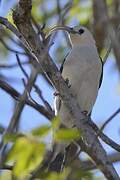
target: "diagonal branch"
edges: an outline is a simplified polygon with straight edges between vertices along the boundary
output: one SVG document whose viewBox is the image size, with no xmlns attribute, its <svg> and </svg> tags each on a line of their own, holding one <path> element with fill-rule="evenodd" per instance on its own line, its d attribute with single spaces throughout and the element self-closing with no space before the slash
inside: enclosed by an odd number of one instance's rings
<svg viewBox="0 0 120 180">
<path fill-rule="evenodd" d="M 99 130 L 99 128 L 91 121 L 89 121 L 90 126 L 93 127 L 93 128 L 96 133 L 104 142 L 110 146 L 115 149 L 115 150 L 120 152 L 120 146 L 116 143 L 103 133 Z M 26 99 L 26 104 L 30 106 L 40 113 L 44 116 L 49 120 L 53 119 L 54 117 L 54 112 L 50 112 L 46 110 L 43 106 L 33 102 L 34 101 L 28 100 L 30 99 Z M 12 97 L 16 100 L 19 101 L 19 96 L 20 98 L 21 94 L 7 83 L 0 79 L 0 88 L 1 88 L 5 91 Z"/>
<path fill-rule="evenodd" d="M 91 127 L 93 128 L 96 133 L 97 136 L 101 138 L 102 142 L 103 141 L 111 147 L 117 151 L 120 152 L 120 145 L 115 142 L 102 132 L 96 125 L 93 121 L 90 121 L 88 122 Z"/>
<path fill-rule="evenodd" d="M 53 119 L 54 115 L 54 112 L 48 112 L 43 106 L 38 104 L 39 103 L 34 103 L 34 102 L 28 99 L 26 99 L 26 104 L 30 106 L 36 110 L 48 119 L 50 120 Z M 19 101 L 19 99 L 21 95 L 21 94 L 7 83 L 0 79 L 0 88 L 1 88 L 5 91 L 13 98 L 18 101 Z"/>
<path fill-rule="evenodd" d="M 72 167 L 74 169 L 81 169 L 85 171 L 93 170 L 97 168 L 96 166 L 92 161 L 88 160 L 84 161 L 79 161 L 81 160 L 77 159 L 73 162 Z M 120 153 L 113 153 L 107 156 L 109 157 L 109 158 L 112 163 L 115 163 L 120 161 Z"/>
<path fill-rule="evenodd" d="M 34 87 L 36 92 L 44 104 L 48 111 L 51 111 L 49 112 L 53 113 L 52 109 L 50 105 L 44 98 L 42 94 L 42 92 L 38 85 L 37 84 L 33 84 L 33 88 Z M 27 73 L 23 67 L 18 55 L 16 54 L 17 61 L 20 68 L 24 75 L 27 79 L 27 81 L 29 77 Z"/>
<path fill-rule="evenodd" d="M 26 99 L 28 98 L 28 92 L 29 94 L 31 90 L 36 79 L 37 75 L 36 70 L 33 68 L 29 79 L 27 84 L 25 88 L 23 93 L 20 98 L 19 101 L 16 106 L 15 111 L 13 115 L 9 125 L 5 133 L 8 134 L 6 133 L 10 133 L 14 131 L 14 129 L 16 126 L 18 122 L 21 115 L 23 109 L 26 103 Z"/>
<path fill-rule="evenodd" d="M 8 126 L 4 133 L 0 144 L 1 154 L 2 155 L 3 151 L 4 153 L 4 148 L 6 147 L 7 143 L 4 142 L 4 138 L 7 134 L 12 133 L 13 133 L 16 127 L 19 122 L 20 117 L 26 103 L 26 99 L 28 98 L 28 94 L 30 93 L 32 88 L 37 76 L 37 73 L 35 69 L 33 67 L 31 71 L 30 77 L 26 86 L 23 93 L 20 97 L 19 100 L 16 105 L 15 110 Z M 0 162 L 0 167 L 2 167 L 6 158 L 6 156 L 2 156 L 4 157 L 1 156 Z"/>
<path fill-rule="evenodd" d="M 89 160 L 85 160 L 83 161 L 78 158 L 71 163 L 69 164 L 68 162 L 68 166 L 70 165 L 71 168 L 72 166 L 72 172 L 74 169 L 76 173 L 77 168 L 79 170 L 88 171 L 97 169 L 96 165 L 91 161 Z M 109 158 L 112 163 L 116 163 L 120 162 L 120 153 L 113 153 L 107 156 L 109 157 Z M 4 170 L 13 170 L 13 166 L 9 165 L 5 165 L 1 168 Z M 37 172 L 36 174 L 32 174 L 32 178 L 33 176 L 37 177 Z M 38 174 L 39 176 L 39 173 Z"/>
<path fill-rule="evenodd" d="M 103 131 L 105 127 L 106 127 L 108 123 L 112 121 L 114 117 L 118 115 L 120 112 L 120 108 L 119 108 L 107 119 L 101 127 L 100 130 Z"/>
<path fill-rule="evenodd" d="M 0 63 L 0 70 L 1 68 L 5 69 L 9 69 L 18 67 L 18 63 L 8 64 L 4 64 Z M 28 65 L 30 63 L 27 61 L 25 61 L 20 63 L 23 65 Z"/>
<path fill-rule="evenodd" d="M 10 51 L 10 52 L 17 53 L 22 55 L 26 55 L 26 53 L 25 52 L 21 52 L 11 48 L 10 46 L 9 48 L 9 44 L 8 46 L 2 38 L 0 38 L 0 41 L 6 49 Z"/>
</svg>

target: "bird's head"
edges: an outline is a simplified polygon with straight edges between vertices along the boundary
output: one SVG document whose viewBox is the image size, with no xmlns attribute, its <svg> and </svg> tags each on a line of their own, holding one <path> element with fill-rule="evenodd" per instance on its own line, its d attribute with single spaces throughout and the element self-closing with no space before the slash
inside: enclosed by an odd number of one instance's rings
<svg viewBox="0 0 120 180">
<path fill-rule="evenodd" d="M 91 33 L 86 27 L 82 26 L 69 27 L 67 26 L 55 26 L 55 27 L 51 29 L 47 36 L 48 37 L 53 33 L 56 31 L 60 30 L 67 31 L 69 34 L 72 45 L 77 45 L 82 44 L 80 45 L 84 44 L 82 45 L 86 44 L 85 45 L 89 44 L 93 44 L 94 46 L 95 42 L 95 41 Z"/>
<path fill-rule="evenodd" d="M 90 31 L 86 28 L 82 26 L 76 26 L 72 28 L 71 27 L 71 32 L 69 32 L 70 38 L 73 45 L 86 44 L 95 44 L 95 41 Z"/>
</svg>

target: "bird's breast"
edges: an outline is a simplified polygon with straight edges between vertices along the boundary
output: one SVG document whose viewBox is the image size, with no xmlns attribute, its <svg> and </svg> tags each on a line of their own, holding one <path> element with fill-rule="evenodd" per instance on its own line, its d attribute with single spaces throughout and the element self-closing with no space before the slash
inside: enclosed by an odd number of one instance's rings
<svg viewBox="0 0 120 180">
<path fill-rule="evenodd" d="M 96 49 L 82 48 L 78 48 L 80 49 L 75 49 L 71 51 L 67 58 L 64 66 L 62 76 L 63 74 L 64 79 L 68 78 L 73 94 L 77 97 L 78 103 L 79 103 L 82 110 L 86 110 L 90 112 L 91 111 L 96 99 L 98 91 L 100 78 L 102 69 L 102 65 L 98 55 Z"/>
</svg>

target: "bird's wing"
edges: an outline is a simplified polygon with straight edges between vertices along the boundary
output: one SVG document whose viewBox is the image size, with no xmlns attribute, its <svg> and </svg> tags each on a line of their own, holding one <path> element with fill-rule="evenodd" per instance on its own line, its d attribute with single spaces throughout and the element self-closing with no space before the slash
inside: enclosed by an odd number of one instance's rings
<svg viewBox="0 0 120 180">
<path fill-rule="evenodd" d="M 60 69 L 61 75 L 63 70 L 64 64 L 65 62 L 67 57 L 69 54 L 68 52 L 64 59 L 60 67 Z"/>
<path fill-rule="evenodd" d="M 102 83 L 103 77 L 103 64 L 104 66 L 101 56 L 100 58 L 102 66 L 101 77 L 100 76 L 99 88 L 100 88 Z"/>
</svg>

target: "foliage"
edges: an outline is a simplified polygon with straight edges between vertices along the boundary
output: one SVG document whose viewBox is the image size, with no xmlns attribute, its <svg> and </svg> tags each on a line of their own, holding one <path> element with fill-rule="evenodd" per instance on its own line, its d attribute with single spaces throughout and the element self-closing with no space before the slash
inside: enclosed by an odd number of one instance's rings
<svg viewBox="0 0 120 180">
<path fill-rule="evenodd" d="M 80 135 L 76 129 L 70 129 L 72 130 L 65 129 L 61 129 L 57 131 L 56 132 L 56 128 L 58 128 L 59 122 L 59 118 L 56 117 L 51 125 L 51 126 L 44 125 L 34 129 L 30 132 L 26 134 L 16 133 L 18 134 L 7 134 L 4 138 L 4 142 L 11 142 L 12 146 L 9 151 L 7 157 L 5 164 L 8 165 L 12 165 L 13 167 L 12 175 L 14 175 L 17 179 L 21 178 L 26 179 L 30 177 L 30 173 L 32 173 L 41 163 L 45 155 L 45 153 L 47 149 L 46 143 L 44 138 L 52 131 L 50 130 L 54 131 L 54 135 L 55 137 L 56 143 L 60 141 L 62 142 L 65 141 L 69 142 L 77 139 Z M 59 173 L 52 173 L 40 172 L 39 174 L 39 178 L 41 177 L 46 180 L 51 179 L 55 180 L 59 179 L 60 180 L 66 180 L 70 172 L 70 169 L 65 169 L 62 173 L 58 174 Z M 0 177 L 2 178 L 7 174 L 5 173 Z M 10 172 L 9 174 L 8 172 L 8 177 L 11 176 Z M 83 176 L 81 172 L 79 177 Z"/>
</svg>

